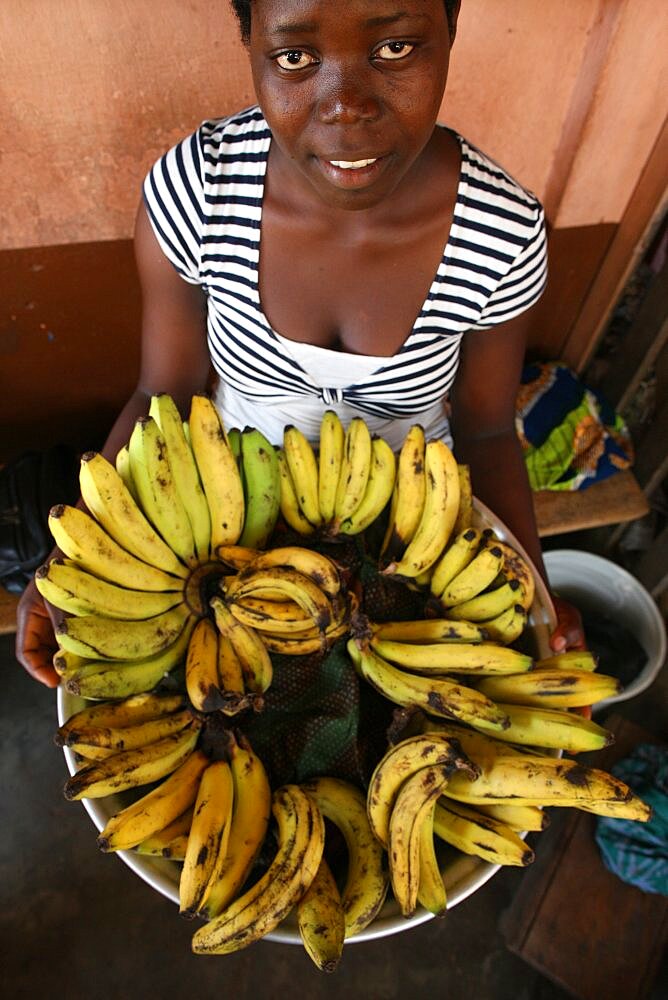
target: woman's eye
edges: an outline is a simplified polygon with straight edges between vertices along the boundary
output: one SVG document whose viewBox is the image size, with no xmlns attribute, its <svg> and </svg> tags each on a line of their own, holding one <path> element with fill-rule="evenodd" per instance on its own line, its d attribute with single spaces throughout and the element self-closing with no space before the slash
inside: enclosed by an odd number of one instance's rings
<svg viewBox="0 0 668 1000">
<path fill-rule="evenodd" d="M 275 61 L 281 69 L 290 71 L 303 69 L 315 63 L 317 59 L 303 50 L 296 49 L 284 52 L 275 57 Z"/>
<path fill-rule="evenodd" d="M 411 43 L 400 41 L 393 41 L 384 44 L 376 50 L 375 56 L 384 60 L 398 60 L 406 57 L 414 50 L 415 46 Z"/>
</svg>

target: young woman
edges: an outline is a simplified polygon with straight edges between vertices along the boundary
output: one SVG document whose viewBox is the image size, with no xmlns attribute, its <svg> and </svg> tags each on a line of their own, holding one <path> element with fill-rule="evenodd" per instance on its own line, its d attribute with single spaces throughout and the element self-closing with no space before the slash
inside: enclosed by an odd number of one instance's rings
<svg viewBox="0 0 668 1000">
<path fill-rule="evenodd" d="M 147 178 L 136 224 L 135 247 L 143 295 L 142 360 L 139 385 L 116 422 L 104 449 L 110 457 L 128 440 L 135 419 L 146 412 L 152 392 L 169 392 L 187 413 L 190 397 L 207 386 L 212 364 L 217 377 L 216 399 L 226 426 L 253 425 L 280 442 L 284 423 L 294 422 L 315 440 L 324 408 L 335 408 L 345 422 L 358 413 L 396 448 L 410 425 L 420 421 L 428 435 L 452 440 L 458 460 L 470 464 L 475 494 L 508 525 L 544 574 L 528 482 L 514 424 L 516 396 L 525 349 L 528 309 L 541 294 L 546 274 L 544 221 L 540 203 L 496 164 L 450 129 L 437 125 L 459 13 L 459 0 L 347 0 L 233 0 L 250 61 L 259 106 L 222 121 L 210 121 L 159 160 Z M 54 643 L 48 612 L 31 586 L 20 603 L 17 653 L 24 666 L 47 685 L 58 682 L 50 664 Z M 554 650 L 583 645 L 581 626 L 576 610 L 556 599 L 559 624 L 551 640 Z"/>
</svg>

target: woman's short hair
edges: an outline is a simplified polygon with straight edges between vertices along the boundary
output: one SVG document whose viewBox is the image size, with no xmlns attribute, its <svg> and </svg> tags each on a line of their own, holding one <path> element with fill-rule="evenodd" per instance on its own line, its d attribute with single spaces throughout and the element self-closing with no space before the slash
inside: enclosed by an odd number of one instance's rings
<svg viewBox="0 0 668 1000">
<path fill-rule="evenodd" d="M 230 0 L 233 9 L 237 17 L 239 23 L 242 40 L 247 43 L 250 37 L 252 0 Z M 453 19 L 458 6 L 458 0 L 444 0 L 446 11 L 451 32 L 453 27 Z"/>
</svg>

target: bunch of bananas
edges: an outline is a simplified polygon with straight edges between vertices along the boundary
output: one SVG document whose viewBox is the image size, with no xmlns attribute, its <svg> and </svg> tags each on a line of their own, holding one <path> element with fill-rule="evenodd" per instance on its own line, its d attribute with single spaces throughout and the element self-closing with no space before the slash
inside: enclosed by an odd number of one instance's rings
<svg viewBox="0 0 668 1000">
<path fill-rule="evenodd" d="M 477 730 L 494 733 L 498 740 L 572 752 L 592 750 L 608 745 L 609 734 L 587 719 L 566 709 L 587 707 L 620 691 L 619 679 L 596 672 L 596 660 L 590 652 L 571 651 L 537 660 L 514 648 L 486 640 L 485 629 L 475 623 L 437 619 L 375 624 L 356 616 L 355 637 L 348 640 L 347 649 L 358 674 L 390 701 L 405 707 L 421 709 L 430 716 L 457 720 Z M 467 678 L 468 684 L 459 683 L 459 676 Z"/>
<path fill-rule="evenodd" d="M 381 549 L 381 560 L 385 566 L 384 572 L 407 578 L 419 584 L 427 583 L 433 566 L 440 558 L 453 532 L 469 526 L 472 514 L 472 497 L 467 466 L 459 466 L 450 449 L 442 440 L 426 441 L 423 428 L 415 424 L 407 434 L 399 454 L 396 479 L 393 491 L 388 524 Z"/>
<path fill-rule="evenodd" d="M 68 799 L 98 798 L 151 784 L 150 790 L 112 815 L 97 840 L 103 851 L 129 850 L 179 861 L 180 913 L 205 920 L 192 939 L 196 954 L 222 954 L 245 947 L 275 929 L 291 911 L 308 956 L 325 972 L 337 967 L 346 940 L 365 929 L 378 915 L 390 886 L 402 914 L 410 916 L 419 904 L 438 915 L 448 908 L 439 841 L 495 864 L 527 865 L 534 856 L 519 834 L 546 826 L 546 805 L 570 805 L 601 814 L 647 820 L 650 811 L 627 787 L 604 772 L 551 756 L 556 750 L 574 753 L 605 747 L 612 737 L 605 729 L 570 709 L 593 704 L 618 690 L 618 680 L 598 674 L 591 653 L 568 653 L 537 660 L 519 648 L 534 598 L 533 571 L 520 554 L 490 531 L 474 527 L 470 475 L 441 441 L 427 441 L 420 425 L 410 428 L 398 456 L 357 417 L 345 430 L 333 410 L 323 415 L 317 451 L 294 425 L 285 428 L 282 448 L 274 448 L 255 428 L 225 430 L 210 399 L 193 396 L 188 420 L 183 422 L 171 396 L 157 395 L 112 465 L 96 452 L 83 455 L 79 481 L 86 510 L 59 505 L 50 512 L 51 531 L 62 554 L 38 570 L 35 581 L 44 598 L 64 612 L 54 664 L 68 692 L 98 701 L 76 713 L 58 730 L 56 742 L 74 752 L 78 768 L 64 786 Z M 263 764 L 237 726 L 245 711 L 259 711 L 272 680 L 272 656 L 321 654 L 342 636 L 357 673 L 389 701 L 409 709 L 419 731 L 386 750 L 365 792 L 340 779 L 326 776 L 272 790 Z M 335 560 L 308 547 L 307 535 L 324 542 L 365 531 L 390 505 L 380 556 L 381 571 L 424 593 L 430 618 L 411 621 L 370 621 L 360 613 L 346 571 Z M 303 545 L 273 543 L 279 517 L 305 540 Z M 158 693 L 164 676 L 184 664 L 183 691 Z M 257 878 L 256 861 L 271 844 L 273 853 Z M 341 835 L 327 844 L 325 821 Z M 334 852 L 345 841 L 345 870 Z"/>
<path fill-rule="evenodd" d="M 288 525 L 301 535 L 311 535 L 317 530 L 324 534 L 355 535 L 365 530 L 379 517 L 390 499 L 395 483 L 396 460 L 393 451 L 381 437 L 372 436 L 362 417 L 353 418 L 345 430 L 337 414 L 331 410 L 325 412 L 321 423 L 318 454 L 297 426 L 289 425 L 284 428 L 283 446 L 279 453 L 281 512 Z"/>
<path fill-rule="evenodd" d="M 202 726 L 181 695 L 161 695 L 150 693 L 137 695 L 121 701 L 88 706 L 68 719 L 58 730 L 56 736 L 57 744 L 68 748 L 84 763 L 65 783 L 64 794 L 70 800 L 104 797 L 122 791 L 161 780 L 186 765 L 196 748 Z"/>
<path fill-rule="evenodd" d="M 221 635 L 229 635 L 233 642 L 236 630 L 256 631 L 259 641 L 269 652 L 293 655 L 307 655 L 324 650 L 347 632 L 353 597 L 344 590 L 340 567 L 326 555 L 298 546 L 283 546 L 260 552 L 229 546 L 218 548 L 218 558 L 238 569 L 236 575 L 226 577 L 223 582 L 224 601 L 212 601 Z"/>
<path fill-rule="evenodd" d="M 443 915 L 447 907 L 447 895 L 434 837 L 465 853 L 494 864 L 524 866 L 534 861 L 534 853 L 517 833 L 545 827 L 544 806 L 570 806 L 597 814 L 643 821 L 649 820 L 650 810 L 624 783 L 604 771 L 514 747 L 460 725 L 424 719 L 423 731 L 391 746 L 376 767 L 368 786 L 367 811 L 375 837 L 387 848 L 392 890 L 403 914 L 410 917 L 419 903 L 435 915 Z"/>
</svg>

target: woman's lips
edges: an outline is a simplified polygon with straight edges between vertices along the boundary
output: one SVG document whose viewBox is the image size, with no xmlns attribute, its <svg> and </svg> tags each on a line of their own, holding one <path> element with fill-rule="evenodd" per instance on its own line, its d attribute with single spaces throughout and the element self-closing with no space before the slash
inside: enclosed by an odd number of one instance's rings
<svg viewBox="0 0 668 1000">
<path fill-rule="evenodd" d="M 381 170 L 386 159 L 383 155 L 379 157 L 363 157 L 352 160 L 344 159 L 328 159 L 320 158 L 318 161 L 323 171 L 330 181 L 339 187 L 346 188 L 364 187 L 373 181 Z"/>
</svg>

